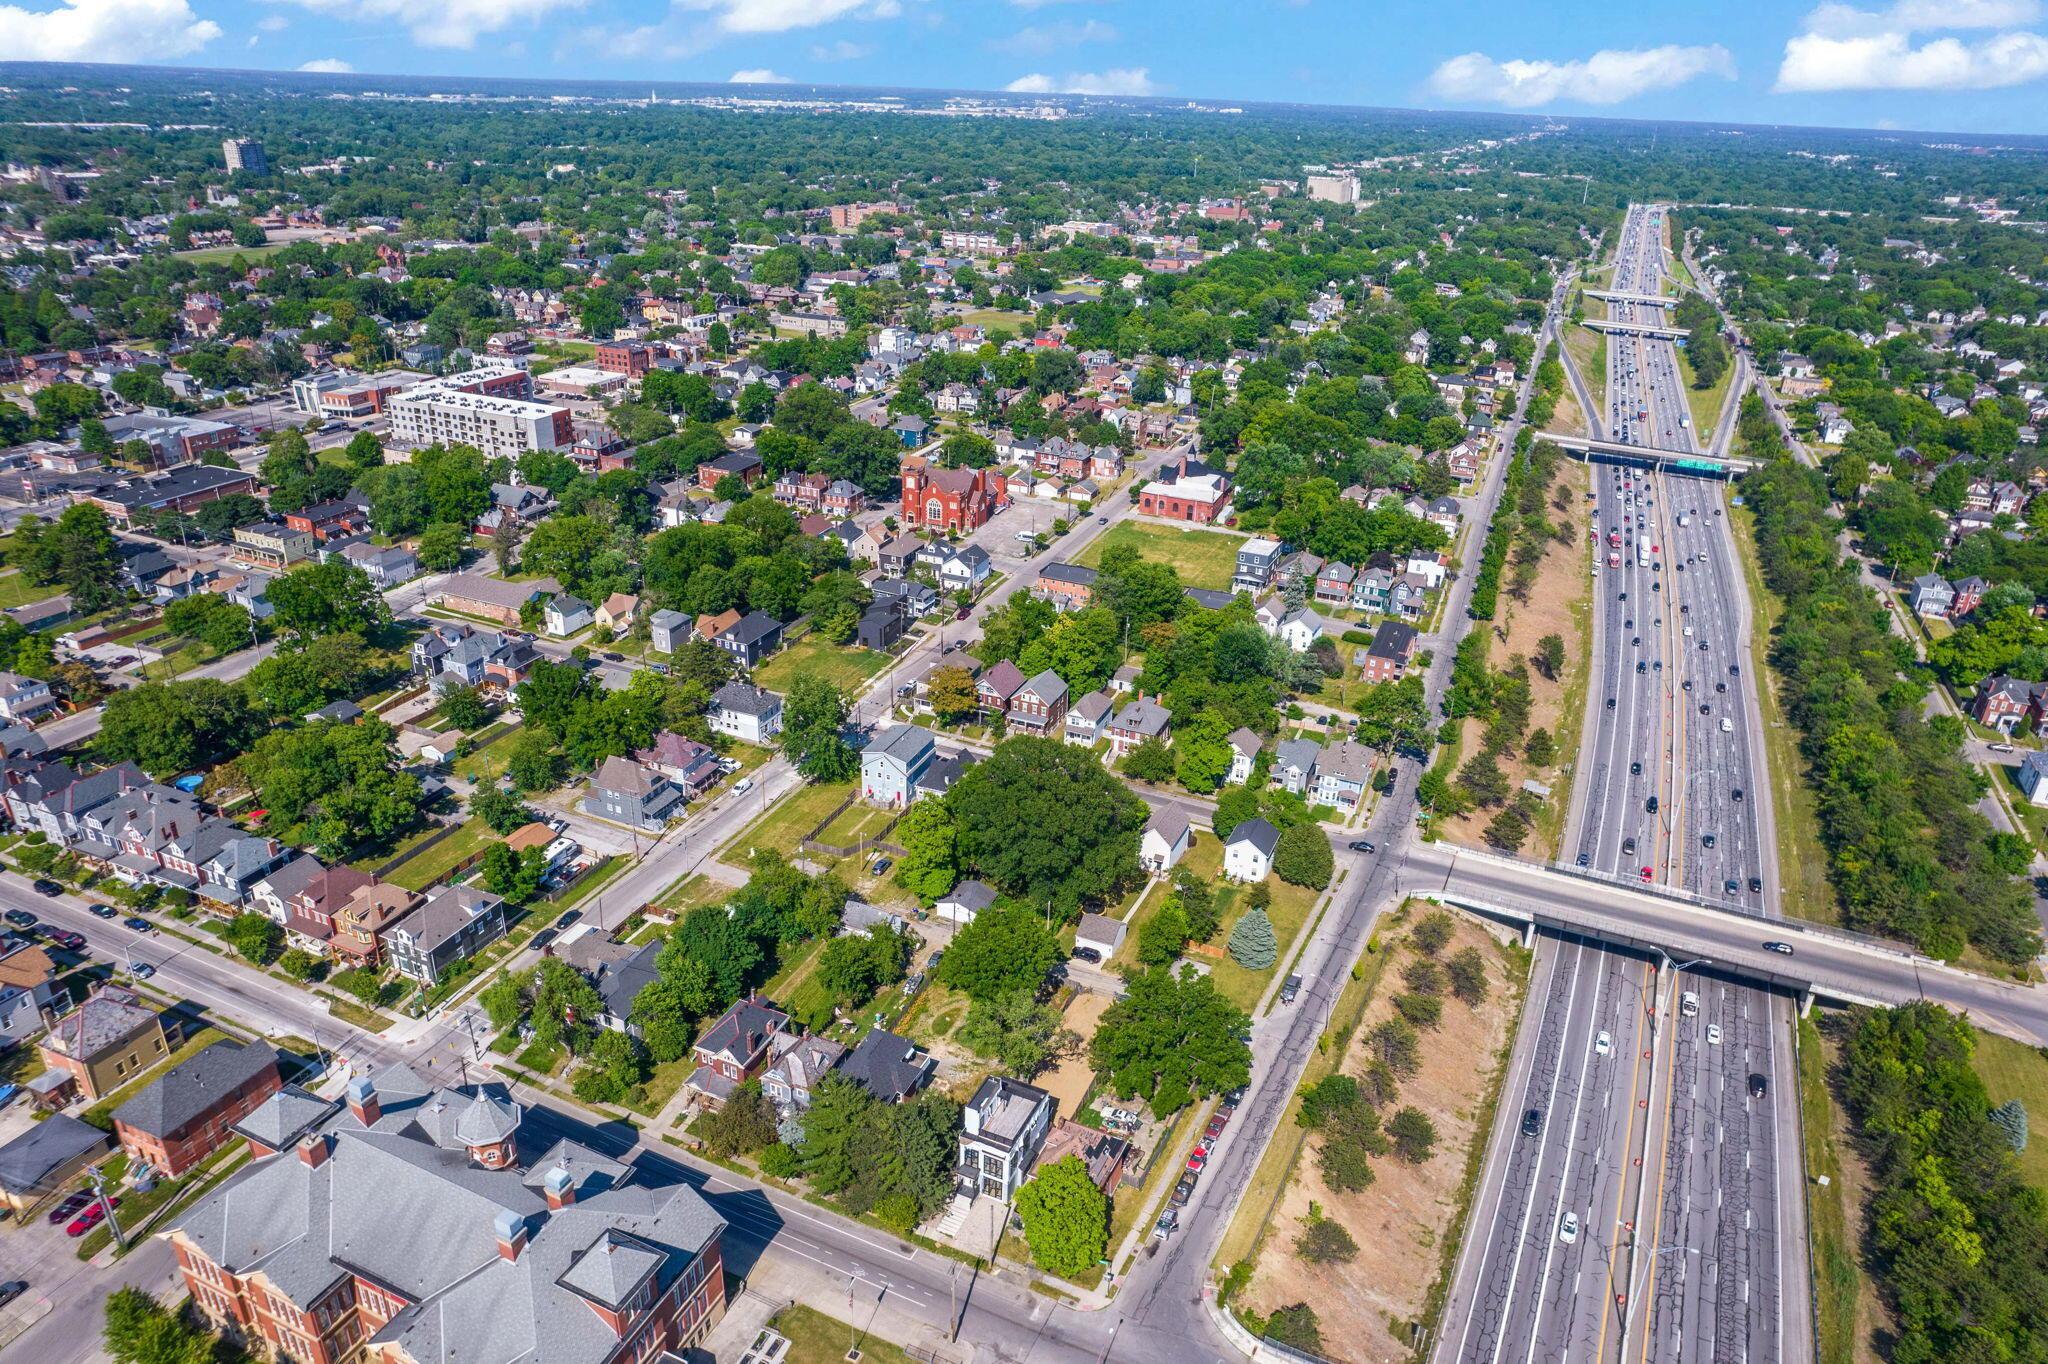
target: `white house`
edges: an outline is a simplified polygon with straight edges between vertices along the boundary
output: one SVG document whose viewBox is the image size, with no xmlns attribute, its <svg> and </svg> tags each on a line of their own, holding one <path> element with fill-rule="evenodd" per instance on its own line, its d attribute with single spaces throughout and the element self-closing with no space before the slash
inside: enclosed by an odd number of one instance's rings
<svg viewBox="0 0 2048 1364">
<path fill-rule="evenodd" d="M 1262 744 L 1258 735 L 1246 728 L 1241 728 L 1230 735 L 1227 740 L 1232 750 L 1232 763 L 1226 778 L 1226 784 L 1240 785 L 1248 782 Z"/>
<path fill-rule="evenodd" d="M 1097 913 L 1084 913 L 1076 927 L 1075 950 L 1089 949 L 1097 953 L 1102 962 L 1107 963 L 1121 946 L 1127 935 L 1127 925 L 1122 921 Z"/>
<path fill-rule="evenodd" d="M 1153 813 L 1141 836 L 1140 862 L 1152 874 L 1163 874 L 1173 868 L 1187 852 L 1191 844 L 1191 829 L 1186 816 L 1177 810 L 1163 809 Z"/>
<path fill-rule="evenodd" d="M 2041 751 L 2029 751 L 2020 766 L 2018 781 L 2031 804 L 2048 807 L 2048 754 Z"/>
<path fill-rule="evenodd" d="M 707 721 L 713 730 L 755 745 L 770 745 L 781 730 L 782 702 L 780 695 L 740 682 L 729 682 L 714 693 Z"/>
<path fill-rule="evenodd" d="M 1225 841 L 1223 873 L 1230 880 L 1247 883 L 1263 881 L 1269 873 L 1280 833 L 1267 820 L 1255 817 L 1236 826 Z"/>
<path fill-rule="evenodd" d="M 1305 607 L 1289 608 L 1281 597 L 1274 595 L 1260 606 L 1256 614 L 1257 623 L 1268 636 L 1279 640 L 1296 652 L 1305 651 L 1325 635 L 1324 622 L 1320 616 Z"/>
<path fill-rule="evenodd" d="M 959 883 L 936 902 L 934 912 L 936 916 L 956 925 L 965 925 L 973 922 L 978 913 L 992 906 L 997 896 L 993 888 L 978 880 L 966 880 Z"/>
</svg>

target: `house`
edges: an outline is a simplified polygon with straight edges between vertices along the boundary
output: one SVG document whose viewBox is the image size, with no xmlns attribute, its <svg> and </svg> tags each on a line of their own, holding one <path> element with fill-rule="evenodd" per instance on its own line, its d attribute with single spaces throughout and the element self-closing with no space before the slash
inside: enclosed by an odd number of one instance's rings
<svg viewBox="0 0 2048 1364">
<path fill-rule="evenodd" d="M 231 1138 L 230 1129 L 282 1088 L 276 1053 L 267 1043 L 220 1040 L 168 1069 L 116 1109 L 112 1115 L 115 1137 L 132 1162 L 146 1164 L 161 1176 L 175 1178 L 193 1168 Z"/>
<path fill-rule="evenodd" d="M 1225 779 L 1227 784 L 1239 785 L 1248 783 L 1263 743 L 1259 736 L 1247 728 L 1241 727 L 1228 736 L 1227 740 L 1232 752 L 1231 765 Z"/>
<path fill-rule="evenodd" d="M 1049 737 L 1063 734 L 1068 707 L 1068 687 L 1064 680 L 1049 668 L 1026 680 L 1009 699 L 1008 722 L 1013 732 Z"/>
<path fill-rule="evenodd" d="M 1272 785 L 1288 792 L 1306 797 L 1314 778 L 1315 768 L 1321 756 L 1321 747 L 1315 740 L 1304 737 L 1280 740 L 1275 748 L 1274 757 L 1269 769 L 1269 778 Z"/>
<path fill-rule="evenodd" d="M 562 591 L 561 584 L 548 576 L 515 584 L 481 574 L 461 573 L 449 576 L 436 591 L 436 600 L 444 609 L 462 614 L 482 617 L 511 627 L 519 625 L 521 609 L 527 601 L 552 596 Z"/>
<path fill-rule="evenodd" d="M 1351 605 L 1356 609 L 1376 614 L 1387 612 L 1396 576 L 1388 570 L 1380 568 L 1369 568 L 1360 572 L 1354 581 Z"/>
<path fill-rule="evenodd" d="M 642 764 L 617 755 L 607 758 L 590 778 L 589 793 L 580 806 L 587 814 L 640 829 L 658 829 L 681 814 L 685 800 L 682 790 Z"/>
<path fill-rule="evenodd" d="M 1191 843 L 1191 829 L 1186 815 L 1176 808 L 1169 807 L 1154 810 L 1143 831 L 1139 850 L 1141 863 L 1148 872 L 1158 875 L 1171 870 L 1187 852 Z"/>
<path fill-rule="evenodd" d="M 275 572 L 283 570 L 313 557 L 318 545 L 313 532 L 296 530 L 281 522 L 260 522 L 236 528 L 233 533 L 233 545 L 229 556 L 232 561 L 248 567 Z"/>
<path fill-rule="evenodd" d="M 1914 579 L 1909 587 L 1909 599 L 1912 610 L 1922 617 L 1947 618 L 1954 600 L 1954 589 L 1947 581 L 1938 575 L 1930 573 Z"/>
<path fill-rule="evenodd" d="M 899 579 L 907 575 L 919 557 L 929 546 L 927 541 L 915 535 L 905 534 L 886 541 L 878 551 L 877 566 L 886 578 Z"/>
<path fill-rule="evenodd" d="M 525 1123 L 526 1111 L 494 1083 L 436 1088 L 401 1066 L 351 1079 L 345 1106 L 318 1109 L 299 1093 L 279 1091 L 244 1126 L 288 1142 L 283 1150 L 252 1149 L 253 1159 L 156 1233 L 170 1242 L 196 1311 L 265 1357 L 321 1361 L 361 1358 L 366 1337 L 379 1364 L 503 1364 L 544 1358 L 551 1364 L 608 1364 L 615 1360 L 679 1357 L 698 1347 L 725 1310 L 724 1219 L 688 1184 L 642 1185 L 633 1167 Z"/>
<path fill-rule="evenodd" d="M 424 901 L 382 934 L 383 948 L 394 971 L 420 985 L 430 987 L 438 983 L 453 964 L 468 959 L 506 933 L 505 901 L 495 894 L 467 885 L 440 885 L 431 890 Z"/>
<path fill-rule="evenodd" d="M 663 942 L 659 937 L 638 947 L 612 939 L 593 927 L 573 929 L 555 943 L 553 954 L 582 974 L 597 991 L 603 1003 L 603 1013 L 594 1021 L 600 1026 L 638 1036 L 639 1028 L 632 1020 L 633 1007 L 640 992 L 659 975 L 655 962 Z"/>
<path fill-rule="evenodd" d="M 580 598 L 562 592 L 550 599 L 544 610 L 544 624 L 548 633 L 557 637 L 568 637 L 588 628 L 595 619 L 591 606 Z"/>
<path fill-rule="evenodd" d="M 0 1146 L 0 1198 L 20 1220 L 96 1164 L 113 1148 L 109 1133 L 60 1111 L 40 1122 L 32 1122 L 13 1139 Z"/>
<path fill-rule="evenodd" d="M 12 937 L 0 940 L 0 1047 L 17 1044 L 43 1029 L 56 1012 L 58 998 L 55 988 L 57 969 L 44 947 Z"/>
<path fill-rule="evenodd" d="M 344 967 L 359 966 L 374 968 L 382 962 L 384 931 L 410 913 L 420 902 L 421 896 L 407 888 L 373 879 L 356 890 L 334 915 L 334 933 L 329 941 L 334 956 Z"/>
<path fill-rule="evenodd" d="M 749 488 L 761 478 L 764 467 L 761 457 L 745 452 L 732 452 L 708 461 L 697 467 L 696 475 L 699 488 L 708 492 L 713 491 L 727 477 L 737 478 Z"/>
<path fill-rule="evenodd" d="M 753 610 L 713 639 L 712 643 L 731 654 L 745 667 L 752 668 L 781 644 L 783 624 L 764 612 Z"/>
<path fill-rule="evenodd" d="M 11 672 L 0 671 L 0 718 L 10 723 L 28 722 L 54 708 L 58 703 L 48 683 Z"/>
<path fill-rule="evenodd" d="M 1958 620 L 1966 616 L 1978 606 L 1991 585 L 1986 579 L 1973 575 L 1955 581 L 1952 585 L 1955 594 L 1948 614 L 1951 620 Z"/>
<path fill-rule="evenodd" d="M 971 751 L 939 751 L 916 781 L 912 802 L 940 797 L 946 794 L 978 759 Z"/>
<path fill-rule="evenodd" d="M 1025 677 L 1012 661 L 1005 659 L 999 661 L 976 680 L 976 690 L 981 710 L 991 717 L 1007 715 L 1013 697 L 1025 686 Z"/>
<path fill-rule="evenodd" d="M 723 775 L 717 753 L 706 745 L 672 731 L 664 730 L 656 734 L 651 745 L 633 754 L 635 761 L 652 768 L 681 788 L 688 798 L 694 798 L 718 782 Z"/>
<path fill-rule="evenodd" d="M 1305 607 L 1289 607 L 1281 596 L 1275 594 L 1260 605 L 1255 617 L 1257 623 L 1268 636 L 1279 640 L 1295 652 L 1304 652 L 1325 635 L 1325 623 L 1320 616 Z"/>
<path fill-rule="evenodd" d="M 707 719 L 712 730 L 757 746 L 772 745 L 781 728 L 782 700 L 779 695 L 736 680 L 723 685 L 713 696 Z"/>
<path fill-rule="evenodd" d="M 1042 1147 L 1034 1173 L 1071 1156 L 1080 1161 L 1088 1173 L 1090 1179 L 1105 1196 L 1111 1195 L 1123 1177 L 1132 1152 L 1129 1140 L 1087 1126 L 1069 1118 L 1057 1118 Z"/>
<path fill-rule="evenodd" d="M 1107 733 L 1113 758 L 1122 759 L 1141 744 L 1154 739 L 1165 741 L 1170 738 L 1170 713 L 1157 703 L 1141 696 L 1119 710 L 1108 727 Z"/>
<path fill-rule="evenodd" d="M 662 608 L 654 612 L 649 618 L 651 647 L 660 652 L 673 654 L 683 644 L 688 642 L 690 636 L 691 618 L 681 612 Z"/>
<path fill-rule="evenodd" d="M 872 585 L 875 606 L 891 605 L 896 609 L 906 623 L 914 621 L 937 609 L 939 602 L 937 591 L 928 584 L 912 578 L 883 578 Z"/>
<path fill-rule="evenodd" d="M 1061 611 L 1078 610 L 1090 605 L 1097 573 L 1095 569 L 1073 564 L 1054 562 L 1041 568 L 1033 587 L 1033 595 L 1054 604 Z"/>
<path fill-rule="evenodd" d="M 1038 1154 L 1058 1109 L 1055 1100 L 1042 1089 L 1008 1077 L 992 1076 L 985 1078 L 963 1111 L 957 1162 L 959 1194 L 966 1197 L 988 1196 L 1008 1204 L 1036 1164 Z"/>
<path fill-rule="evenodd" d="M 931 1081 L 937 1069 L 934 1058 L 905 1039 L 878 1028 L 872 1028 L 838 1063 L 838 1072 L 883 1103 L 901 1103 L 914 1095 Z"/>
<path fill-rule="evenodd" d="M 958 883 L 935 903 L 934 915 L 958 926 L 972 923 L 979 913 L 991 907 L 997 898 L 993 888 L 978 880 L 966 880 Z"/>
<path fill-rule="evenodd" d="M 761 1074 L 774 1059 L 797 1040 L 790 1017 L 753 994 L 734 1003 L 709 1027 L 691 1051 L 698 1067 L 686 1082 L 691 1089 L 714 1103 L 722 1103 L 743 1083 Z"/>
<path fill-rule="evenodd" d="M 1129 926 L 1120 920 L 1098 913 L 1084 913 L 1076 926 L 1075 950 L 1088 949 L 1094 951 L 1100 962 L 1108 963 L 1124 942 Z"/>
<path fill-rule="evenodd" d="M 976 593 L 991 575 L 993 568 L 991 557 L 986 550 L 977 545 L 969 544 L 956 548 L 947 554 L 939 565 L 937 573 L 940 588 L 947 593 L 962 592 Z"/>
<path fill-rule="evenodd" d="M 1375 767 L 1373 751 L 1352 740 L 1346 739 L 1326 749 L 1316 761 L 1313 779 L 1313 794 L 1309 803 L 1345 811 L 1354 809 L 1362 799 Z"/>
<path fill-rule="evenodd" d="M 1226 878 L 1238 882 L 1250 883 L 1264 880 L 1270 871 L 1273 857 L 1279 838 L 1279 831 L 1263 818 L 1256 817 L 1236 825 L 1225 841 L 1223 871 Z"/>
<path fill-rule="evenodd" d="M 847 1055 L 847 1048 L 839 1042 L 820 1036 L 806 1036 L 795 1041 L 761 1076 L 763 1094 L 783 1113 L 799 1112 L 809 1107 L 815 1086 Z"/>
<path fill-rule="evenodd" d="M 1401 677 L 1413 653 L 1417 636 L 1414 627 L 1398 621 L 1385 621 L 1376 629 L 1372 644 L 1359 651 L 1356 658 L 1363 680 L 1374 682 L 1392 681 Z"/>
<path fill-rule="evenodd" d="M 1327 561 L 1317 575 L 1313 595 L 1317 602 L 1342 608 L 1348 607 L 1352 599 L 1356 573 L 1349 565 L 1336 561 Z"/>
<path fill-rule="evenodd" d="M 55 1020 L 37 1046 L 47 1067 L 70 1074 L 85 1099 L 96 1101 L 164 1060 L 170 1051 L 160 1016 L 131 991 L 117 986 L 102 986 L 72 1011 Z"/>
<path fill-rule="evenodd" d="M 2031 804 L 2048 807 L 2048 752 L 2034 750 L 2027 753 L 2021 763 L 2018 774 L 2018 784 Z"/>
<path fill-rule="evenodd" d="M 935 756 L 935 735 L 930 731 L 914 725 L 900 724 L 893 727 L 872 742 L 862 751 L 861 786 L 863 799 L 886 808 L 906 808 L 912 801 L 916 785 Z"/>
<path fill-rule="evenodd" d="M 901 639 L 907 627 L 906 617 L 901 598 L 888 601 L 878 601 L 867 609 L 856 624 L 855 641 L 862 647 L 880 653 L 887 653 Z"/>
<path fill-rule="evenodd" d="M 271 870 L 253 886 L 247 903 L 249 910 L 260 913 L 285 926 L 289 944 L 318 956 L 326 956 L 334 933 L 334 919 L 356 891 L 374 882 L 372 875 L 341 864 L 327 868 L 311 855 L 298 855 Z"/>
<path fill-rule="evenodd" d="M 2001 674 L 1982 678 L 1969 705 L 1969 713 L 1977 722 L 2010 737 L 2031 730 L 2042 709 L 2045 687 Z"/>
<path fill-rule="evenodd" d="M 420 576 L 421 565 L 415 553 L 404 546 L 381 547 L 365 542 L 347 544 L 336 552 L 343 561 L 361 570 L 380 591 L 386 591 Z"/>
<path fill-rule="evenodd" d="M 596 608 L 595 619 L 600 626 L 615 633 L 629 630 L 637 613 L 640 602 L 637 596 L 623 592 L 615 592 Z"/>
<path fill-rule="evenodd" d="M 1115 703 L 1114 699 L 1108 691 L 1097 690 L 1083 697 L 1070 708 L 1065 719 L 1064 736 L 1066 742 L 1080 746 L 1092 746 L 1106 735 Z"/>
</svg>

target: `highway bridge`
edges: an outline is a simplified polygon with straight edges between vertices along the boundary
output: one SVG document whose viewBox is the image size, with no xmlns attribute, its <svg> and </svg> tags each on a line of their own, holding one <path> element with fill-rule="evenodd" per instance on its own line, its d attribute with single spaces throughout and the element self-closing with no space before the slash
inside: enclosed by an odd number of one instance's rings
<svg viewBox="0 0 2048 1364">
<path fill-rule="evenodd" d="M 1587 297 L 1609 302 L 1666 307 L 1674 307 L 1681 301 L 1676 296 L 1650 295 L 1618 291 L 1586 289 L 1584 292 Z"/>
<path fill-rule="evenodd" d="M 1685 340 L 1690 334 L 1682 329 L 1646 323 L 1600 319 L 1586 319 L 1582 325 L 1595 331 L 1646 336 L 1676 341 Z"/>
<path fill-rule="evenodd" d="M 1957 969 L 1898 945 L 1791 920 L 1769 919 L 1691 897 L 1434 843 L 1417 843 L 1404 858 L 1401 879 L 1403 891 L 1530 927 L 1572 933 L 1627 948 L 1700 961 L 1719 971 L 1786 990 L 1803 999 L 1885 1006 L 1926 999 L 1967 1014 L 1976 1025 L 2034 1046 L 2048 1045 L 2048 987 L 2020 985 Z M 1767 940 L 1792 946 L 1789 954 L 1765 948 Z"/>
<path fill-rule="evenodd" d="M 1695 453 L 1552 432 L 1541 432 L 1536 439 L 1551 442 L 1570 452 L 1603 462 L 1662 467 L 1674 473 L 1699 477 L 1722 478 L 1748 471 L 1755 466 L 1753 461 L 1736 457 L 1710 458 Z"/>
</svg>

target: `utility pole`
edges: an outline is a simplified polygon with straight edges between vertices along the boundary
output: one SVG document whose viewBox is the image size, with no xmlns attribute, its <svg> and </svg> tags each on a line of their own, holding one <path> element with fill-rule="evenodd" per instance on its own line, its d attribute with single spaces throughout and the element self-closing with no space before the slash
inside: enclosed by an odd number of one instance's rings
<svg viewBox="0 0 2048 1364">
<path fill-rule="evenodd" d="M 121 1252 L 126 1253 L 127 1243 L 118 1221 L 113 1202 L 109 1199 L 104 1186 L 104 1172 L 96 1167 L 92 1172 L 91 1180 L 96 1197 L 103 1211 L 106 1222 L 113 1237 Z"/>
</svg>

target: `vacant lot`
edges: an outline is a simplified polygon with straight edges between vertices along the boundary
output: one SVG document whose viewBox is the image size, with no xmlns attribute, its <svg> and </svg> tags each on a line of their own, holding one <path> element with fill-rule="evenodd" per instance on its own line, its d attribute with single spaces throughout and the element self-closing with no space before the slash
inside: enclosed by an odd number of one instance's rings
<svg viewBox="0 0 2048 1364">
<path fill-rule="evenodd" d="M 1476 921 L 1460 917 L 1443 957 L 1476 946 L 1487 963 L 1488 995 L 1476 1008 L 1446 997 L 1440 1025 L 1423 1031 L 1419 1070 L 1402 1082 L 1394 1108 L 1413 1106 L 1427 1115 L 1438 1135 L 1430 1158 L 1413 1166 L 1390 1154 L 1374 1159 L 1375 1180 L 1361 1192 L 1335 1193 L 1323 1183 L 1312 1137 L 1295 1167 L 1255 1255 L 1255 1270 L 1242 1302 L 1261 1315 L 1294 1303 L 1308 1303 L 1318 1316 L 1324 1356 L 1349 1364 L 1410 1359 L 1405 1332 L 1397 1340 L 1391 1323 L 1411 1321 L 1424 1311 L 1455 1242 L 1445 1236 L 1459 1229 L 1466 1213 L 1468 1159 L 1475 1136 L 1482 1141 L 1522 994 L 1526 970 Z M 1390 943 L 1390 972 L 1348 1044 L 1341 1072 L 1360 1076 L 1367 1066 L 1366 1038 L 1378 1024 L 1393 1016 L 1400 969 L 1416 957 L 1412 947 Z M 1348 1263 L 1310 1264 L 1298 1257 L 1295 1244 L 1312 1219 L 1312 1209 L 1343 1226 L 1360 1249 Z"/>
<path fill-rule="evenodd" d="M 814 633 L 771 657 L 754 670 L 755 685 L 786 695 L 795 678 L 802 675 L 821 677 L 850 695 L 860 692 L 869 680 L 888 662 L 889 656 L 851 644 L 837 645 Z"/>
<path fill-rule="evenodd" d="M 1081 1040 L 1080 1047 L 1059 1066 L 1040 1077 L 1037 1083 L 1057 1100 L 1059 1116 L 1071 1118 L 1076 1116 L 1094 1076 L 1087 1058 L 1087 1046 L 1101 1017 L 1113 1001 L 1107 996 L 1089 991 L 1079 991 L 1068 1004 L 1062 1015 L 1062 1026 L 1076 1034 Z"/>
<path fill-rule="evenodd" d="M 2017 1098 L 2028 1112 L 2030 1134 L 2035 1135 L 2019 1158 L 2022 1172 L 2029 1183 L 2048 1192 L 2048 1060 L 2038 1051 L 2000 1036 L 1979 1032 L 1972 1065 L 1984 1083 L 1994 1106 Z"/>
<path fill-rule="evenodd" d="M 801 785 L 720 850 L 721 858 L 735 866 L 745 866 L 754 849 L 771 848 L 786 854 L 793 854 L 801 840 L 828 817 L 854 791 L 852 784 Z"/>
<path fill-rule="evenodd" d="M 502 840 L 481 819 L 471 819 L 456 832 L 409 859 L 390 873 L 387 879 L 410 890 L 423 891 L 441 880 L 466 859 L 480 852 L 489 844 Z"/>
<path fill-rule="evenodd" d="M 1183 585 L 1217 590 L 1227 587 L 1235 570 L 1237 550 L 1243 542 L 1242 537 L 1208 530 L 1188 530 L 1147 522 L 1124 521 L 1115 524 L 1080 552 L 1074 561 L 1085 566 L 1095 566 L 1112 546 L 1135 547 L 1146 560 L 1175 566 Z"/>
</svg>

